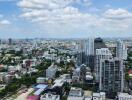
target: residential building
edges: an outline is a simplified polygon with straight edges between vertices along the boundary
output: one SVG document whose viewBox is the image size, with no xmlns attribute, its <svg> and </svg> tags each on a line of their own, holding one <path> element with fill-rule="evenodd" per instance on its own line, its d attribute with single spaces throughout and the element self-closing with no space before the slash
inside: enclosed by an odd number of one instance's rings
<svg viewBox="0 0 132 100">
<path fill-rule="evenodd" d="M 48 78 L 42 77 L 38 77 L 36 81 L 37 81 L 38 84 L 43 83 L 48 83 Z"/>
<path fill-rule="evenodd" d="M 49 69 L 46 69 L 46 77 L 49 78 L 55 78 L 55 75 L 57 71 L 57 65 L 52 64 L 52 65 L 47 68 Z"/>
<path fill-rule="evenodd" d="M 36 91 L 33 93 L 34 95 L 39 96 L 44 90 L 48 88 L 48 85 L 42 84 L 38 84 L 35 88 Z"/>
<path fill-rule="evenodd" d="M 85 79 L 88 81 L 93 80 L 93 76 L 91 72 L 86 72 Z"/>
<path fill-rule="evenodd" d="M 60 100 L 60 96 L 58 95 L 54 95 L 49 93 L 45 93 L 47 94 L 41 95 L 40 100 Z"/>
<path fill-rule="evenodd" d="M 124 69 L 123 60 L 118 58 L 113 58 L 115 59 L 102 59 L 100 65 L 100 80 L 99 87 L 100 91 L 106 92 L 106 94 L 108 94 L 110 96 L 115 96 L 112 94 L 116 94 L 118 92 L 122 92 L 124 87 Z"/>
<path fill-rule="evenodd" d="M 84 95 L 82 94 L 84 94 L 82 89 L 80 88 L 71 87 L 71 89 L 68 96 L 67 100 L 84 100 Z"/>
<path fill-rule="evenodd" d="M 82 68 L 79 67 L 77 68 L 73 71 L 72 80 L 73 83 L 77 83 L 80 82 L 80 69 Z"/>
<path fill-rule="evenodd" d="M 130 95 L 127 93 L 118 93 L 118 97 L 117 95 L 118 100 L 132 100 L 132 95 Z"/>
<path fill-rule="evenodd" d="M 93 100 L 106 100 L 106 96 L 105 92 L 95 93 L 94 91 L 93 96 Z"/>
<path fill-rule="evenodd" d="M 121 59 L 126 60 L 127 58 L 127 47 L 123 41 L 119 40 L 117 42 L 116 53 L 116 57 L 120 58 Z"/>
<path fill-rule="evenodd" d="M 103 48 L 99 49 L 96 49 L 96 54 L 95 67 L 95 78 L 96 82 L 99 82 L 100 74 L 99 75 L 100 71 L 100 60 L 103 59 L 111 59 L 112 57 L 111 51 L 107 48 Z"/>
<path fill-rule="evenodd" d="M 72 82 L 71 75 L 69 74 L 64 74 L 60 76 L 60 80 L 61 78 L 64 79 L 65 82 L 70 83 Z"/>
</svg>

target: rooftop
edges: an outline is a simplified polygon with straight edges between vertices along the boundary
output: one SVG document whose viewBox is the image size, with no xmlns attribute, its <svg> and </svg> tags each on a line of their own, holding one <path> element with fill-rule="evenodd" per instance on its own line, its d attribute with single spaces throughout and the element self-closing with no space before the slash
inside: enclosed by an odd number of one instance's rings
<svg viewBox="0 0 132 100">
<path fill-rule="evenodd" d="M 78 88 L 72 87 L 69 93 L 69 96 L 81 97 L 83 94 L 83 90 L 80 88 Z"/>
<path fill-rule="evenodd" d="M 125 97 L 132 98 L 132 95 L 130 95 L 127 93 L 120 93 L 119 92 L 118 97 Z"/>
<path fill-rule="evenodd" d="M 49 93 L 45 93 L 47 94 L 41 95 L 41 99 L 46 100 L 60 100 L 60 96 L 58 95 L 54 95 Z"/>
<path fill-rule="evenodd" d="M 44 84 L 40 84 L 35 87 L 38 89 L 38 90 L 34 92 L 34 95 L 39 95 L 49 86 Z"/>
</svg>

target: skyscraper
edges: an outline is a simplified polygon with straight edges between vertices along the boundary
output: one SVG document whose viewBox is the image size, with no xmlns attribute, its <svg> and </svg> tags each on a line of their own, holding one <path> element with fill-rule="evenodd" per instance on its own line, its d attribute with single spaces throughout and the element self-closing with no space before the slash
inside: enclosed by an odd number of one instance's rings
<svg viewBox="0 0 132 100">
<path fill-rule="evenodd" d="M 81 63 L 79 64 L 83 64 L 83 63 L 87 65 L 92 68 L 94 65 L 94 38 L 90 38 L 82 40 L 81 40 L 79 44 L 79 49 L 78 52 L 79 50 L 78 56 L 78 60 L 80 61 L 77 61 Z"/>
<path fill-rule="evenodd" d="M 84 46 L 85 46 L 84 48 L 85 50 L 84 49 L 85 55 L 89 56 L 90 55 L 94 55 L 94 38 L 89 38 L 85 40 L 84 41 Z"/>
<path fill-rule="evenodd" d="M 8 40 L 8 44 L 11 45 L 12 45 L 12 39 L 10 37 Z"/>
<path fill-rule="evenodd" d="M 96 38 L 94 41 L 94 50 L 96 54 L 96 49 L 107 48 L 107 46 L 106 46 L 104 41 L 102 41 L 104 40 L 100 38 Z"/>
<path fill-rule="evenodd" d="M 84 63 L 85 63 L 84 56 L 85 56 L 84 53 L 84 40 L 80 40 L 77 44 L 78 46 L 77 50 L 78 48 L 77 52 L 78 50 L 78 58 L 77 56 L 78 61 L 78 65 L 80 65 Z"/>
<path fill-rule="evenodd" d="M 124 69 L 123 60 L 118 58 L 113 58 L 115 59 L 108 59 L 110 60 L 106 59 L 102 59 L 100 65 L 101 66 L 100 69 L 100 81 L 99 85 L 100 91 L 102 91 L 106 92 L 107 95 L 110 96 L 117 93 L 118 92 L 123 92 L 124 84 Z"/>
<path fill-rule="evenodd" d="M 127 58 L 127 48 L 124 42 L 123 44 L 123 41 L 119 40 L 118 40 L 117 43 L 116 53 L 116 57 L 120 58 L 121 59 L 126 60 Z"/>
<path fill-rule="evenodd" d="M 96 82 L 99 82 L 100 74 L 99 75 L 100 71 L 100 66 L 101 68 L 100 64 L 100 60 L 103 59 L 111 59 L 112 57 L 111 51 L 107 48 L 103 48 L 99 49 L 96 49 L 96 55 L 95 60 L 96 58 L 95 63 L 95 69 L 94 67 L 95 71 L 95 76 Z"/>
<path fill-rule="evenodd" d="M 95 78 L 96 78 L 96 82 L 98 82 L 99 80 L 98 78 L 99 78 L 99 75 L 98 72 L 99 72 L 99 69 L 98 68 L 99 68 L 99 63 L 101 58 L 100 57 L 101 55 L 106 55 L 106 54 L 103 54 L 104 51 L 104 49 L 101 48 L 107 48 L 107 46 L 105 45 L 105 43 L 102 38 L 95 38 L 95 40 L 94 40 L 94 53 L 95 53 L 95 58 L 94 61 L 95 63 L 94 63 L 94 66 L 95 66 L 94 71 L 95 71 Z M 97 49 L 98 49 L 98 50 Z M 96 50 L 97 50 L 97 51 Z M 106 51 L 107 51 L 107 50 Z M 102 53 L 101 53 L 102 52 Z M 105 58 L 105 57 L 104 57 Z M 97 64 L 98 63 L 98 64 Z"/>
<path fill-rule="evenodd" d="M 84 43 L 85 48 L 84 52 L 85 56 L 85 64 L 91 68 L 93 71 L 94 67 L 94 56 L 95 58 L 94 51 L 94 38 L 88 38 L 90 39 L 86 39 Z"/>
</svg>

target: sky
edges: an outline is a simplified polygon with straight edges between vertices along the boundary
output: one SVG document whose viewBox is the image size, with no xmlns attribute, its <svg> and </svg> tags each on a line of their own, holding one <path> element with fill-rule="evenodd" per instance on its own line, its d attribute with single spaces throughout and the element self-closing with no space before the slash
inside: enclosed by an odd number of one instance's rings
<svg viewBox="0 0 132 100">
<path fill-rule="evenodd" d="M 78 38 L 97 37 L 131 37 L 132 35 L 132 0 L 0 0 L 0 38 Z"/>
</svg>

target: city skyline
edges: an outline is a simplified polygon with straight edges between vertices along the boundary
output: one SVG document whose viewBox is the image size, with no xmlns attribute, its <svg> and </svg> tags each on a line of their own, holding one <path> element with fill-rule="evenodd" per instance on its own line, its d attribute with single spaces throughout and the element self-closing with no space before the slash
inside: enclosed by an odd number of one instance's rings
<svg viewBox="0 0 132 100">
<path fill-rule="evenodd" d="M 132 9 L 131 0 L 99 0 L 101 1 L 95 0 L 0 0 L 0 37 L 3 38 L 74 38 L 95 37 L 131 37 L 132 31 L 131 26 L 132 28 Z"/>
</svg>

